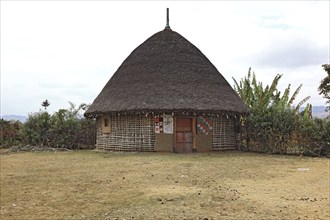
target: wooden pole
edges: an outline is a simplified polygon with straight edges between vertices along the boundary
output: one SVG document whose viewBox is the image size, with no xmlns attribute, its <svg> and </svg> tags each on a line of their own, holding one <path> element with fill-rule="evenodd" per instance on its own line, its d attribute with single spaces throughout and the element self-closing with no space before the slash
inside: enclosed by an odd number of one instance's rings
<svg viewBox="0 0 330 220">
<path fill-rule="evenodd" d="M 173 152 L 175 152 L 176 146 L 176 120 L 177 122 L 176 117 L 177 116 L 173 116 Z"/>
<path fill-rule="evenodd" d="M 169 8 L 167 8 L 167 14 L 166 21 L 166 25 L 165 29 L 170 29 L 169 22 Z"/>
<path fill-rule="evenodd" d="M 197 152 L 196 145 L 196 117 L 195 117 L 193 118 L 192 119 L 192 149 L 193 147 L 192 151 L 194 152 Z"/>
</svg>

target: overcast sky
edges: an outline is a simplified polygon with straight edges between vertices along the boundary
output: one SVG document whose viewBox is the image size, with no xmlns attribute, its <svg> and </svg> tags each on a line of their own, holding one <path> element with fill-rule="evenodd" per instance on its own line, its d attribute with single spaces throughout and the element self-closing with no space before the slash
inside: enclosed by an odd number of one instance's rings
<svg viewBox="0 0 330 220">
<path fill-rule="evenodd" d="M 30 1 L 0 1 L 1 7 L 1 115 L 15 114 L 24 115 L 39 111 L 43 100 L 48 99 L 51 104 L 49 108 L 51 113 L 61 108 L 69 108 L 68 100 L 75 103 L 92 103 L 106 83 L 128 55 L 138 46 L 155 33 L 164 29 L 166 22 L 166 7 L 170 7 L 170 28 L 179 33 L 200 49 L 216 67 L 232 86 L 232 76 L 237 80 L 246 76 L 249 66 L 255 71 L 258 80 L 269 85 L 277 73 L 283 74 L 279 87 L 283 90 L 291 83 L 292 91 L 302 83 L 303 87 L 296 103 L 307 96 L 311 96 L 310 103 L 314 105 L 324 105 L 325 101 L 316 91 L 319 83 L 326 75 L 321 65 L 329 62 L 329 19 L 330 1 L 217 1 L 147 2 L 81 1 Z"/>
</svg>

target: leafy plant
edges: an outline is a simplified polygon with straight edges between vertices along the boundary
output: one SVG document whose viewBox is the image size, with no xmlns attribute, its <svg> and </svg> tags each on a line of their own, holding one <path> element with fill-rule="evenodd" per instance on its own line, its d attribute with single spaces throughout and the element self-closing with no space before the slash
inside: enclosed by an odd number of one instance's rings
<svg viewBox="0 0 330 220">
<path fill-rule="evenodd" d="M 8 121 L 1 119 L 0 120 L 0 146 L 8 146 L 15 145 L 21 142 L 23 138 L 23 135 L 21 131 L 22 127 L 22 123 L 19 121 Z"/>
<path fill-rule="evenodd" d="M 250 150 L 274 153 L 287 153 L 292 144 L 292 138 L 296 135 L 300 120 L 309 120 L 308 114 L 304 113 L 301 117 L 299 113 L 299 108 L 309 100 L 309 96 L 300 101 L 295 107 L 293 106 L 294 102 L 302 87 L 301 84 L 290 97 L 291 85 L 289 84 L 282 94 L 277 87 L 282 75 L 278 74 L 275 76 L 270 86 L 268 85 L 264 86 L 262 83 L 257 81 L 255 73 L 249 68 L 248 74 L 238 82 L 233 78 L 234 82 L 234 88 L 243 101 L 251 110 L 250 115 L 243 119 L 246 126 L 247 144 L 247 149 Z"/>
<path fill-rule="evenodd" d="M 330 64 L 323 64 L 322 66 L 325 71 L 326 71 L 327 75 L 321 82 L 318 88 L 320 96 L 321 95 L 323 95 L 324 98 L 327 99 L 326 104 L 328 104 L 327 109 L 329 112 L 330 108 Z"/>
<path fill-rule="evenodd" d="M 70 106 L 68 109 L 60 109 L 56 112 L 51 115 L 47 111 L 42 111 L 29 115 L 27 121 L 23 127 L 23 131 L 26 143 L 33 145 L 46 145 L 51 147 L 62 148 L 68 148 L 73 149 L 82 147 L 82 145 L 87 146 L 93 145 L 95 138 L 95 121 L 88 119 L 82 118 L 79 112 L 85 109 L 89 106 L 83 103 L 77 107 L 71 102 L 69 102 Z"/>
</svg>

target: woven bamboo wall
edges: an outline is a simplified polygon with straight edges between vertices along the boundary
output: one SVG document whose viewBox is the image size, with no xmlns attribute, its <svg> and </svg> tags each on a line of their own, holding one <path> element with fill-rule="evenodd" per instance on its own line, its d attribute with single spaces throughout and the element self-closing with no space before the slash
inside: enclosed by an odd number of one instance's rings
<svg viewBox="0 0 330 220">
<path fill-rule="evenodd" d="M 233 148 L 237 148 L 237 135 L 235 127 L 235 119 L 232 117 L 221 116 L 218 118 L 213 118 L 213 131 L 212 146 L 212 150 L 214 151 Z"/>
<path fill-rule="evenodd" d="M 111 132 L 105 135 L 102 131 L 102 118 L 97 118 L 97 139 L 96 148 L 101 149 L 115 151 L 154 151 L 155 134 L 154 130 L 154 119 L 152 116 L 136 115 L 128 115 L 124 116 L 107 116 L 110 118 L 110 122 Z"/>
</svg>

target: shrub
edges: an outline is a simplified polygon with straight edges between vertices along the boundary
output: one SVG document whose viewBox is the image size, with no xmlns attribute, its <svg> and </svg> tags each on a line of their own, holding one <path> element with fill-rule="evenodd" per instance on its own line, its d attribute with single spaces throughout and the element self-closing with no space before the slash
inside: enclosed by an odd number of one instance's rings
<svg viewBox="0 0 330 220">
<path fill-rule="evenodd" d="M 22 123 L 19 121 L 5 121 L 7 120 L 0 119 L 0 146 L 4 146 L 5 147 L 19 144 L 22 140 L 23 139 L 22 128 Z"/>
<path fill-rule="evenodd" d="M 79 110 L 87 105 L 82 104 L 76 109 L 74 104 L 70 103 L 71 107 L 68 109 L 61 109 L 51 115 L 46 111 L 41 111 L 37 113 L 31 114 L 29 116 L 26 123 L 24 124 L 23 129 L 24 139 L 26 144 L 35 145 L 40 145 L 52 147 L 57 148 L 67 148 L 71 149 L 84 148 L 89 148 L 93 146 L 95 142 L 95 121 L 93 120 L 83 118 L 78 114 Z"/>
</svg>

